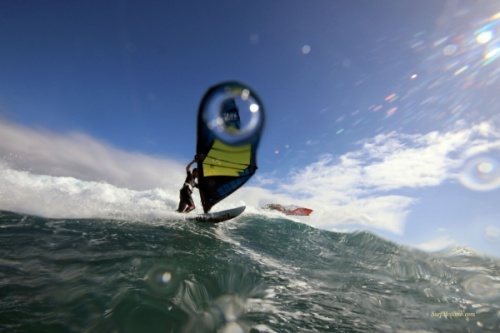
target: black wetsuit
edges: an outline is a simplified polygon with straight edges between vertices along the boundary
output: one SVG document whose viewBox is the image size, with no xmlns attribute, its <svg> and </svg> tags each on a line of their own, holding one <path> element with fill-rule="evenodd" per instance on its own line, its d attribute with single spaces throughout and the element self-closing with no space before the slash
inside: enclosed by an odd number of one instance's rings
<svg viewBox="0 0 500 333">
<path fill-rule="evenodd" d="M 183 186 L 180 191 L 180 200 L 179 205 L 177 211 L 180 212 L 188 212 L 194 209 L 195 205 L 191 195 L 194 187 L 197 187 L 197 185 L 195 181 L 194 182 L 195 179 L 190 171 L 189 172 L 188 170 L 186 179 Z"/>
</svg>

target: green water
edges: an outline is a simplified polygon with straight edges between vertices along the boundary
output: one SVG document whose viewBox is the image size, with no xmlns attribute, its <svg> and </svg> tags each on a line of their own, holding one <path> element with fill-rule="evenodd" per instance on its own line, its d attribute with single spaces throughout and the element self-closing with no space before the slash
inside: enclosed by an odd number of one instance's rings
<svg viewBox="0 0 500 333">
<path fill-rule="evenodd" d="M 227 223 L 213 225 L 157 220 L 147 222 L 89 219 L 49 219 L 0 211 L 0 331 L 13 332 L 322 332 L 500 332 L 500 260 L 467 252 L 458 248 L 436 255 L 410 249 L 388 242 L 369 233 L 340 234 L 312 228 L 306 225 L 283 219 L 274 219 L 249 214 Z"/>
</svg>

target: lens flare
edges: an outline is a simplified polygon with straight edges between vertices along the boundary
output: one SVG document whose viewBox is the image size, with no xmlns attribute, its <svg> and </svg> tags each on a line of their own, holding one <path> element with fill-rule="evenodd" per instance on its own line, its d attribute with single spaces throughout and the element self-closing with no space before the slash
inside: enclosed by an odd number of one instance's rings
<svg viewBox="0 0 500 333">
<path fill-rule="evenodd" d="M 461 69 L 456 70 L 454 74 L 455 76 L 459 75 L 468 69 L 468 67 L 470 66 L 466 65 L 460 68 Z"/>
<path fill-rule="evenodd" d="M 494 48 L 485 53 L 484 56 L 485 59 L 492 59 L 500 55 L 500 47 L 495 47 L 497 48 Z"/>
<path fill-rule="evenodd" d="M 466 162 L 459 176 L 460 183 L 471 190 L 480 191 L 489 191 L 500 187 L 500 170 L 498 161 L 489 157 L 477 157 Z"/>
<path fill-rule="evenodd" d="M 246 101 L 246 99 L 247 101 L 250 95 L 250 91 L 247 89 L 243 89 L 241 93 L 241 96 L 242 100 Z"/>
<path fill-rule="evenodd" d="M 164 284 L 168 284 L 170 281 L 172 277 L 172 274 L 169 272 L 164 272 L 161 277 L 161 282 L 166 283 Z"/>
<path fill-rule="evenodd" d="M 386 115 L 389 116 L 390 116 L 396 112 L 397 111 L 397 107 L 394 107 L 388 110 Z"/>
<path fill-rule="evenodd" d="M 392 102 L 396 100 L 397 99 L 397 95 L 394 93 L 391 94 L 385 97 L 385 101 Z"/>
<path fill-rule="evenodd" d="M 485 44 L 489 42 L 492 39 L 493 35 L 491 31 L 483 31 L 476 36 L 476 42 L 480 44 Z"/>
</svg>

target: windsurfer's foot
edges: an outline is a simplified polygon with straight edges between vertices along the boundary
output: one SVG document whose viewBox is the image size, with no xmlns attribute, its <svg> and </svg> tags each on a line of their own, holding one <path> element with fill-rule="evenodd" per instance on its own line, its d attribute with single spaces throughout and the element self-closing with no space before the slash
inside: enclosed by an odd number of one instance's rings
<svg viewBox="0 0 500 333">
<path fill-rule="evenodd" d="M 191 206 L 190 206 L 183 212 L 187 213 L 195 209 L 195 206 L 193 205 Z"/>
</svg>

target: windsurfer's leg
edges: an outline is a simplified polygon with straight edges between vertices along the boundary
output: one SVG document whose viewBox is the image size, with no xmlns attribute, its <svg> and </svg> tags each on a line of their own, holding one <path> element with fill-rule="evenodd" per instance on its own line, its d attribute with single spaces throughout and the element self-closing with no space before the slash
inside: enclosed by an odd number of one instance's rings
<svg viewBox="0 0 500 333">
<path fill-rule="evenodd" d="M 181 213 L 184 212 L 187 206 L 187 204 L 181 199 L 180 203 L 179 201 L 179 205 L 177 211 L 177 212 Z"/>
<path fill-rule="evenodd" d="M 187 199 L 187 194 L 189 197 L 189 193 L 186 193 L 185 187 L 180 190 L 180 199 L 178 207 L 177 212 L 181 213 L 185 211 L 189 203 Z"/>
<path fill-rule="evenodd" d="M 193 200 L 190 194 L 187 199 L 188 206 L 185 212 L 187 213 L 195 209 L 195 205 Z"/>
</svg>

